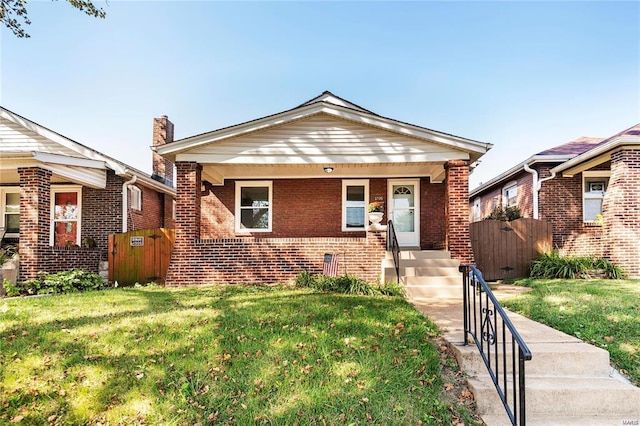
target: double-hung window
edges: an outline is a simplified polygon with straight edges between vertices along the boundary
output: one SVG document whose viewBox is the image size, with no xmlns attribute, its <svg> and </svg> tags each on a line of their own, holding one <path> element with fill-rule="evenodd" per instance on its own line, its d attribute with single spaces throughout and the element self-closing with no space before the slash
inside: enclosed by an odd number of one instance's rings
<svg viewBox="0 0 640 426">
<path fill-rule="evenodd" d="M 141 209 L 142 211 L 142 193 L 140 189 L 138 187 L 134 186 L 129 186 L 130 201 L 130 205 L 131 209 L 140 211 Z"/>
<path fill-rule="evenodd" d="M 517 206 L 518 202 L 518 198 L 517 183 L 512 183 L 504 187 L 503 192 L 503 208 L 512 207 Z"/>
<path fill-rule="evenodd" d="M 272 181 L 238 181 L 236 184 L 236 206 L 235 210 L 236 216 L 236 232 L 272 232 Z"/>
<path fill-rule="evenodd" d="M 608 185 L 610 173 L 605 171 L 599 172 L 595 171 L 593 172 L 585 171 L 583 174 L 583 222 L 593 222 L 597 220 L 597 216 L 602 214 L 602 208 L 604 196 Z"/>
<path fill-rule="evenodd" d="M 10 238 L 19 238 L 20 212 L 20 191 L 19 187 L 0 187 L 0 210 L 1 214 L 0 221 L 0 228 L 4 228 L 4 236 Z M 0 237 L 2 236 L 2 232 L 0 230 Z"/>
<path fill-rule="evenodd" d="M 342 231 L 364 231 L 367 222 L 366 215 L 369 196 L 369 180 L 342 180 Z"/>
<path fill-rule="evenodd" d="M 73 185 L 63 186 L 51 186 L 52 219 L 51 242 L 53 246 L 63 247 L 68 246 L 80 245 L 81 231 L 81 207 L 82 197 L 81 186 Z"/>
</svg>

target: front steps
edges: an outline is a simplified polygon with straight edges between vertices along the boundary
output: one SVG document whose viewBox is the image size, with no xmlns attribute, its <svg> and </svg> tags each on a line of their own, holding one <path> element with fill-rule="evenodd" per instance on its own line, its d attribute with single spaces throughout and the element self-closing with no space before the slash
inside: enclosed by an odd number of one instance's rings
<svg viewBox="0 0 640 426">
<path fill-rule="evenodd" d="M 532 352 L 534 358 L 526 363 L 526 396 L 527 424 L 536 426 L 573 425 L 640 425 L 640 389 L 632 385 L 611 369 L 608 351 L 585 343 L 578 339 L 509 311 L 509 317 L 522 336 Z M 467 374 L 469 388 L 473 392 L 479 414 L 488 426 L 499 426 L 511 424 L 493 383 L 475 345 L 463 346 L 462 307 L 462 277 L 458 269 L 459 262 L 451 259 L 449 253 L 444 251 L 401 251 L 400 282 L 405 285 L 408 299 L 444 331 L 444 336 L 456 354 L 460 368 Z M 395 281 L 395 271 L 390 252 L 383 262 L 383 278 Z"/>
<path fill-rule="evenodd" d="M 452 258 L 448 251 L 438 250 L 429 250 L 425 251 L 415 250 L 400 251 L 400 277 L 399 282 L 404 285 L 408 296 L 414 299 L 449 298 L 462 298 L 462 276 L 458 269 L 460 262 Z M 392 254 L 388 251 L 382 263 L 382 274 L 384 282 L 397 280 Z"/>
</svg>

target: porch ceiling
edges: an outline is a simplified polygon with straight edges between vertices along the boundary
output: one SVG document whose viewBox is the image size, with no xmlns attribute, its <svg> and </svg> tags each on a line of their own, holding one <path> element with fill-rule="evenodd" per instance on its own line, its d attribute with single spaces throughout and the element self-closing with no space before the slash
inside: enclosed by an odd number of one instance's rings
<svg viewBox="0 0 640 426">
<path fill-rule="evenodd" d="M 225 179 L 261 179 L 288 178 L 292 179 L 313 178 L 388 178 L 411 177 L 430 177 L 432 182 L 443 182 L 445 175 L 444 163 L 428 162 L 410 164 L 398 162 L 394 163 L 342 164 L 336 163 L 291 165 L 275 164 L 203 164 L 202 178 L 215 185 L 222 185 Z M 334 169 L 329 173 L 325 172 L 325 168 Z"/>
<path fill-rule="evenodd" d="M 86 167 L 76 165 L 60 164 L 57 162 L 48 162 L 40 161 L 34 156 L 29 157 L 15 158 L 4 158 L 0 164 L 0 184 L 7 185 L 19 185 L 20 179 L 18 172 L 18 167 L 40 167 L 52 172 L 51 183 L 74 183 L 83 185 L 94 188 L 105 188 L 106 184 L 106 171 L 104 168 Z"/>
</svg>

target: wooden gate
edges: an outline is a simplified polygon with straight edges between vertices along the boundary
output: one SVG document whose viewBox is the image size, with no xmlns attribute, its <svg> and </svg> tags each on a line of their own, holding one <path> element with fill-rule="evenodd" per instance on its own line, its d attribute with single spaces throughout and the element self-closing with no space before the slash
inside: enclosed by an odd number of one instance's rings
<svg viewBox="0 0 640 426">
<path fill-rule="evenodd" d="M 113 282 L 117 281 L 120 285 L 131 285 L 137 283 L 147 283 L 152 282 L 163 283 L 166 277 L 175 238 L 175 233 L 174 229 L 157 228 L 132 231 L 120 234 L 113 234 L 109 236 L 109 280 Z"/>
<path fill-rule="evenodd" d="M 548 222 L 530 218 L 521 218 L 510 222 L 491 220 L 478 221 L 470 224 L 470 234 L 476 265 L 483 274 L 485 281 L 493 280 L 524 277 L 528 276 L 531 261 L 541 254 L 552 252 L 552 226 Z"/>
</svg>

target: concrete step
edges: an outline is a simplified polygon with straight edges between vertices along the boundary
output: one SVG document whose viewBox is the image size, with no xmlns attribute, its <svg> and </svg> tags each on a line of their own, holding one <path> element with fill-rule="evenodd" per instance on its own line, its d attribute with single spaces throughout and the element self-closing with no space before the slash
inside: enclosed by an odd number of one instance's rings
<svg viewBox="0 0 640 426">
<path fill-rule="evenodd" d="M 400 267 L 400 277 L 415 276 L 453 276 L 462 284 L 462 276 L 458 272 L 457 268 L 449 267 L 442 267 L 439 266 L 435 267 Z M 384 267 L 384 276 L 391 277 L 395 277 L 395 267 L 391 266 Z"/>
<path fill-rule="evenodd" d="M 566 416 L 533 414 L 534 415 L 527 415 L 526 426 L 611 426 L 632 425 L 638 424 L 638 419 L 623 415 Z M 480 416 L 487 426 L 512 426 L 506 412 L 502 415 L 496 414 L 488 414 Z"/>
<path fill-rule="evenodd" d="M 634 421 L 640 419 L 640 389 L 629 384 L 612 378 L 592 377 L 557 377 L 531 376 L 527 375 L 526 388 L 526 408 L 528 417 L 536 415 L 572 417 L 585 416 L 622 416 Z M 468 385 L 474 394 L 479 414 L 503 414 L 505 409 L 497 394 L 495 387 L 486 375 L 482 378 L 476 377 L 468 377 Z M 512 397 L 511 390 L 507 396 Z"/>
<path fill-rule="evenodd" d="M 462 302 L 462 289 L 456 286 L 446 285 L 437 285 L 405 285 L 405 290 L 408 296 L 415 300 L 419 301 L 427 299 L 428 300 L 451 299 L 458 299 Z"/>
<path fill-rule="evenodd" d="M 458 277 L 452 276 L 402 276 L 401 282 L 407 285 L 418 286 L 429 286 L 433 285 L 438 286 L 450 286 L 456 288 L 462 297 L 462 285 L 461 281 Z"/>
<path fill-rule="evenodd" d="M 443 250 L 401 250 L 399 254 L 401 259 L 407 260 L 416 259 L 451 259 L 451 255 L 449 251 Z M 386 258 L 391 259 L 393 258 L 391 252 L 387 250 L 386 254 Z"/>
<path fill-rule="evenodd" d="M 427 268 L 434 267 L 443 267 L 455 269 L 456 274 L 461 277 L 463 275 L 458 271 L 459 261 L 454 259 L 401 259 L 399 267 L 423 267 Z M 386 267 L 394 267 L 393 259 L 382 259 L 382 265 Z"/>
<path fill-rule="evenodd" d="M 529 348 L 534 355 L 532 359 L 524 364 L 527 377 L 531 375 L 587 377 L 595 377 L 608 378 L 611 374 L 611 369 L 609 363 L 609 353 L 605 350 L 580 342 L 559 344 L 555 343 L 529 343 Z M 459 364 L 464 366 L 465 371 L 472 376 L 479 376 L 487 374 L 487 369 L 475 345 L 471 344 L 464 346 L 460 344 L 450 345 L 456 354 Z M 508 373 L 512 372 L 511 342 L 508 338 L 506 369 Z M 497 363 L 501 373 L 504 366 L 502 354 L 498 353 Z M 491 366 L 495 369 L 496 360 L 495 353 L 491 353 Z"/>
</svg>

